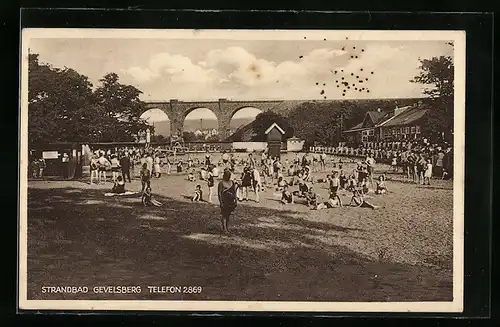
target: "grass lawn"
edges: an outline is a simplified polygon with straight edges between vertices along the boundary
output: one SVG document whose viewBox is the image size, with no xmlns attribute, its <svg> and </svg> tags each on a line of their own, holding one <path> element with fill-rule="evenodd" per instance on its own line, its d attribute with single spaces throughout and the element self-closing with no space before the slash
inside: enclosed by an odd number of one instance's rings
<svg viewBox="0 0 500 327">
<path fill-rule="evenodd" d="M 238 205 L 231 222 L 232 234 L 221 234 L 218 203 L 214 195 L 214 204 L 193 204 L 181 195 L 191 194 L 196 184 L 185 181 L 185 175 L 172 174 L 152 181 L 153 192 L 164 207 L 154 208 L 142 207 L 139 196 L 107 197 L 103 195 L 112 185 L 89 185 L 87 181 L 30 181 L 28 187 L 28 299 L 147 299 L 305 301 L 452 301 L 452 181 L 433 180 L 431 187 L 404 183 L 398 174 L 386 183 L 391 193 L 381 196 L 374 195 L 369 201 L 383 207 L 376 210 L 348 207 L 314 211 L 301 204 L 281 206 L 272 188 L 261 194 L 261 203 L 245 202 Z M 141 294 L 49 294 L 41 292 L 42 286 L 102 286 L 138 285 L 142 287 Z M 155 294 L 147 292 L 147 286 L 202 286 L 201 294 Z M 126 187 L 135 192 L 140 189 L 140 181 L 135 180 Z M 326 184 L 316 184 L 316 191 L 326 197 Z M 351 195 L 340 191 L 343 202 L 348 203 Z M 350 171 L 354 165 L 346 165 L 343 169 Z M 206 184 L 200 181 L 206 194 Z"/>
</svg>

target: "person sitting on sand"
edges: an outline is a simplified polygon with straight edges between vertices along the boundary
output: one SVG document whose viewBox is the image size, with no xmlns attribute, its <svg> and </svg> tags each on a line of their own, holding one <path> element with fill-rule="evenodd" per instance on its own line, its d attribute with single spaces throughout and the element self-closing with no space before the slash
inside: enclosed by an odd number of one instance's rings
<svg viewBox="0 0 500 327">
<path fill-rule="evenodd" d="M 356 186 L 357 182 L 356 184 L 356 177 L 353 175 L 351 175 L 348 180 L 347 186 L 346 190 L 351 191 L 353 191 Z"/>
<path fill-rule="evenodd" d="M 357 187 L 352 191 L 353 195 L 349 204 L 349 206 L 361 207 L 365 207 L 373 209 L 375 209 L 380 208 L 366 201 L 361 188 Z"/>
<path fill-rule="evenodd" d="M 309 166 L 305 166 L 303 170 L 303 175 L 302 179 L 307 182 L 311 182 L 312 180 L 311 172 L 311 168 Z"/>
<path fill-rule="evenodd" d="M 116 180 L 113 185 L 111 193 L 118 194 L 125 193 L 125 183 L 122 176 L 120 175 L 118 176 L 117 176 Z"/>
<path fill-rule="evenodd" d="M 285 185 L 283 188 L 282 194 L 281 196 L 281 200 L 280 200 L 282 204 L 293 204 L 294 202 L 294 198 L 293 194 L 289 191 L 288 185 Z"/>
<path fill-rule="evenodd" d="M 154 199 L 153 195 L 152 194 L 151 188 L 149 185 L 144 191 L 142 195 L 142 204 L 145 206 L 154 206 L 159 207 L 163 204 Z"/>
<path fill-rule="evenodd" d="M 332 208 L 342 207 L 342 202 L 340 198 L 338 197 L 337 193 L 330 192 L 329 198 L 328 201 L 322 202 L 317 204 L 315 210 L 318 210 Z"/>
<path fill-rule="evenodd" d="M 200 184 L 197 184 L 195 190 L 193 198 L 192 196 L 192 201 L 195 202 L 199 202 L 203 201 L 203 192 Z"/>
<path fill-rule="evenodd" d="M 284 186 L 288 185 L 287 184 L 283 177 L 281 175 L 278 179 L 276 189 L 276 191 L 282 191 L 284 187 Z"/>
<path fill-rule="evenodd" d="M 361 189 L 363 193 L 364 194 L 365 194 L 369 193 L 370 189 L 369 191 L 368 184 L 368 179 L 365 177 L 358 185 Z"/>
<path fill-rule="evenodd" d="M 293 194 L 296 196 L 301 197 L 305 197 L 309 190 L 309 188 L 307 184 L 303 181 L 299 181 L 298 188 L 299 188 L 298 191 L 294 191 Z"/>
<path fill-rule="evenodd" d="M 380 195 L 388 193 L 387 192 L 387 188 L 385 182 L 385 176 L 380 174 L 379 179 L 376 184 L 376 191 L 375 193 Z"/>
<path fill-rule="evenodd" d="M 316 208 L 317 204 L 318 196 L 314 190 L 313 186 L 311 186 L 308 191 L 305 195 L 307 206 L 312 208 Z"/>
</svg>

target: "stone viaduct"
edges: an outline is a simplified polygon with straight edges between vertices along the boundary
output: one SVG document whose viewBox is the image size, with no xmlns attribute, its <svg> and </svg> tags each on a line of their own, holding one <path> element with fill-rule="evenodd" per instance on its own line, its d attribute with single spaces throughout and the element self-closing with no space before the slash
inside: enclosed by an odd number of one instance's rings
<svg viewBox="0 0 500 327">
<path fill-rule="evenodd" d="M 272 100 L 252 101 L 232 101 L 225 99 L 220 99 L 217 101 L 195 102 L 185 102 L 174 99 L 167 101 L 153 101 L 147 102 L 147 109 L 159 109 L 166 113 L 170 121 L 171 135 L 177 135 L 181 136 L 183 132 L 184 121 L 187 115 L 193 110 L 201 108 L 206 108 L 212 111 L 217 118 L 218 122 L 219 139 L 223 140 L 230 136 L 230 123 L 231 119 L 236 112 L 242 108 L 251 107 L 265 111 L 269 110 L 282 115 L 287 116 L 293 108 L 306 101 L 294 100 L 280 100 L 276 101 Z"/>
</svg>

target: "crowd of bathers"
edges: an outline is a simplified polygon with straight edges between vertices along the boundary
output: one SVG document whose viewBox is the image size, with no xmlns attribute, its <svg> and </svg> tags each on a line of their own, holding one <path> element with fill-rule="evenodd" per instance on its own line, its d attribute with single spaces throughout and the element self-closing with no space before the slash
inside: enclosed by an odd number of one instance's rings
<svg viewBox="0 0 500 327">
<path fill-rule="evenodd" d="M 388 191 L 385 183 L 386 173 L 402 173 L 404 178 L 414 183 L 431 184 L 431 178 L 448 179 L 453 175 L 453 149 L 448 143 L 430 143 L 424 140 L 408 144 L 404 147 L 384 144 L 374 144 L 369 147 L 313 147 L 308 151 L 281 158 L 269 156 L 267 152 L 240 153 L 229 151 L 214 153 L 207 150 L 203 153 L 187 153 L 177 156 L 159 147 L 126 147 L 110 149 L 93 149 L 90 161 L 90 184 L 99 183 L 106 183 L 109 173 L 113 184 L 112 192 L 125 193 L 125 182 L 131 182 L 134 176 L 139 176 L 142 186 L 141 193 L 151 194 L 151 178 L 160 178 L 162 173 L 171 174 L 173 166 L 177 173 L 185 173 L 189 181 L 197 183 L 189 197 L 194 201 L 212 202 L 216 180 L 220 178 L 223 171 L 228 170 L 237 185 L 238 201 L 249 201 L 253 192 L 255 203 L 260 201 L 259 194 L 266 189 L 273 189 L 280 193 L 280 201 L 284 204 L 295 203 L 295 199 L 302 198 L 307 205 L 315 209 L 342 206 L 337 190 L 351 191 L 357 205 L 356 195 L 365 196 L 372 188 L 374 193 L 383 194 Z M 315 183 L 329 183 L 329 198 L 327 202 L 320 202 L 314 190 Z M 374 168 L 376 162 L 391 166 L 374 181 Z M 32 166 L 33 176 L 42 176 L 45 164 L 42 159 Z M 325 172 L 327 164 L 335 169 L 324 178 L 314 178 L 313 172 Z M 343 167 L 348 163 L 356 163 L 356 170 L 348 172 Z M 205 182 L 208 196 L 202 196 Z"/>
</svg>

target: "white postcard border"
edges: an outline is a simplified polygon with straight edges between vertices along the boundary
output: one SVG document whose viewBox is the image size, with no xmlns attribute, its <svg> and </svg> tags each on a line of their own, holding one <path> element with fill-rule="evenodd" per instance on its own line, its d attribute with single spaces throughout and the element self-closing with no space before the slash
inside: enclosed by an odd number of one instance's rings
<svg viewBox="0 0 500 327">
<path fill-rule="evenodd" d="M 164 30 L 142 29 L 69 29 L 31 28 L 22 30 L 20 133 L 19 238 L 18 294 L 19 309 L 34 310 L 133 310 L 204 311 L 259 311 L 318 312 L 463 312 L 463 295 L 464 211 L 465 145 L 465 45 L 465 31 L 423 31 L 337 30 Z M 218 39 L 257 40 L 301 40 L 305 37 L 309 40 L 346 40 L 393 40 L 418 41 L 441 40 L 454 42 L 455 91 L 454 96 L 454 173 L 453 188 L 454 192 L 453 225 L 453 301 L 449 302 L 280 302 L 254 301 L 204 301 L 98 300 L 27 300 L 27 186 L 28 150 L 27 144 L 28 98 L 28 50 L 30 39 L 37 38 L 137 38 L 189 39 L 194 38 Z"/>
</svg>

